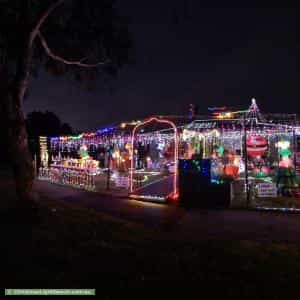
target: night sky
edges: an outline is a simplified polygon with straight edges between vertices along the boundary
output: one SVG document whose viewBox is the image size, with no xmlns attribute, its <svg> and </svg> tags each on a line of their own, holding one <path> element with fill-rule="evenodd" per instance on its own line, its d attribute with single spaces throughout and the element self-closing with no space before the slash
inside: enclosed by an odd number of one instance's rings
<svg viewBox="0 0 300 300">
<path fill-rule="evenodd" d="M 197 0 L 177 0 L 151 1 L 126 0 L 119 4 L 119 12 L 131 18 L 130 30 L 133 36 L 135 63 L 122 69 L 118 78 L 110 82 L 110 86 L 99 81 L 93 91 L 89 92 L 82 89 L 77 83 L 61 78 L 56 78 L 42 72 L 38 78 L 33 80 L 29 96 L 25 103 L 26 112 L 37 110 L 49 110 L 57 113 L 64 122 L 69 122 L 72 128 L 92 131 L 103 125 L 121 121 L 142 118 L 152 114 L 186 114 L 189 103 L 199 104 L 199 113 L 207 113 L 207 107 L 221 105 L 248 107 L 251 97 L 255 98 L 263 111 L 274 112 L 300 112 L 300 27 L 297 14 L 299 10 L 268 7 L 246 7 L 243 2 L 243 7 L 219 5 L 209 6 Z"/>
</svg>

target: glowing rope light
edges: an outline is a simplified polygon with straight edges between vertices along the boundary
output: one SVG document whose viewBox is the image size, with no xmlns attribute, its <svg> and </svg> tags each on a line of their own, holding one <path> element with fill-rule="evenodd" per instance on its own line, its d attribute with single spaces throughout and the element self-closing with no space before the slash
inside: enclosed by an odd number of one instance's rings
<svg viewBox="0 0 300 300">
<path fill-rule="evenodd" d="M 255 207 L 256 210 L 271 211 L 289 212 L 295 212 L 299 213 L 300 211 L 300 209 L 299 208 L 287 207 L 266 207 L 259 206 Z"/>
<path fill-rule="evenodd" d="M 142 200 L 144 201 L 149 200 L 153 201 L 164 202 L 165 200 L 165 198 L 160 196 L 146 195 L 130 195 L 129 197 L 136 200 Z"/>
<path fill-rule="evenodd" d="M 177 168 L 178 154 L 178 134 L 176 125 L 171 121 L 167 120 L 160 119 L 156 117 L 152 117 L 147 120 L 136 125 L 134 128 L 132 132 L 131 141 L 131 149 L 132 149 L 130 157 L 131 157 L 130 181 L 130 191 L 132 194 L 133 190 L 133 180 L 134 160 L 134 150 L 133 152 L 134 146 L 135 136 L 136 130 L 140 127 L 150 123 L 154 121 L 160 123 L 162 123 L 170 125 L 174 130 L 174 162 L 175 166 L 173 182 L 173 194 L 175 198 L 177 194 L 177 180 L 178 172 Z"/>
<path fill-rule="evenodd" d="M 142 180 L 132 179 L 136 182 L 140 182 L 141 183 L 145 182 L 150 178 L 146 175 L 143 175 L 143 179 Z"/>
</svg>

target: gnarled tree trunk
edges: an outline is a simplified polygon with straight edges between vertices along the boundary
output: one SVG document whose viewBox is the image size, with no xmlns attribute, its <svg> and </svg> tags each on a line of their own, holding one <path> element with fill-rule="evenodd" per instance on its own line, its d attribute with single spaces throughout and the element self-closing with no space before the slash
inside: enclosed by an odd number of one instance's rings
<svg viewBox="0 0 300 300">
<path fill-rule="evenodd" d="M 13 170 L 17 195 L 20 200 L 26 200 L 22 203 L 31 203 L 27 200 L 32 200 L 32 190 L 34 175 L 32 157 L 29 148 L 25 120 L 22 108 L 24 95 L 28 87 L 34 47 L 34 42 L 40 28 L 52 11 L 58 6 L 64 2 L 64 0 L 58 0 L 52 3 L 39 19 L 35 27 L 31 29 L 30 14 L 30 1 L 20 1 L 20 33 L 18 37 L 20 43 L 18 48 L 19 54 L 15 63 L 14 74 L 9 78 L 6 66 L 0 66 L 0 74 L 4 81 L 0 84 L 2 92 L 0 96 L 1 112 L 7 126 L 7 140 L 11 163 Z"/>
<path fill-rule="evenodd" d="M 33 168 L 32 157 L 29 149 L 26 129 L 25 120 L 22 109 L 21 104 L 22 100 L 15 97 L 15 93 L 12 92 L 7 95 L 6 101 L 8 105 L 7 117 L 8 125 L 8 146 L 11 159 L 11 163 L 13 170 L 16 188 L 17 195 L 20 200 L 31 200 L 31 194 L 34 176 L 34 172 Z"/>
<path fill-rule="evenodd" d="M 28 144 L 26 128 L 24 115 L 22 109 L 22 103 L 23 99 L 21 97 L 17 87 L 12 85 L 7 73 L 5 66 L 0 66 L 1 90 L 0 100 L 1 104 L 1 117 L 5 124 L 6 138 L 9 156 L 10 156 L 10 161 L 13 171 L 17 195 L 20 200 L 24 200 L 23 203 L 27 202 L 32 199 L 31 194 L 34 176 L 34 173 L 32 159 Z"/>
<path fill-rule="evenodd" d="M 26 17 L 24 23 L 25 30 L 21 38 L 20 54 L 16 64 L 15 74 L 11 81 L 9 81 L 9 86 L 5 101 L 6 103 L 6 112 L 8 128 L 8 139 L 9 151 L 11 159 L 11 163 L 13 170 L 17 195 L 19 200 L 23 200 L 23 203 L 30 203 L 32 199 L 32 189 L 34 177 L 34 173 L 32 156 L 29 149 L 26 126 L 23 110 L 23 98 L 28 87 L 33 53 L 33 41 L 30 33 L 26 32 L 27 24 L 27 10 L 24 9 Z"/>
</svg>

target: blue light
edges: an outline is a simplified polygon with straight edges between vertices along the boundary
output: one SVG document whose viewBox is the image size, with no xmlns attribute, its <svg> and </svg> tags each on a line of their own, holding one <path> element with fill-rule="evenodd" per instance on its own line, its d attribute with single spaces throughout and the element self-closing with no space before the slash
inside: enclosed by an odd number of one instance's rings
<svg viewBox="0 0 300 300">
<path fill-rule="evenodd" d="M 112 131 L 116 129 L 116 127 L 108 127 L 101 129 L 97 130 L 97 135 L 99 135 L 107 133 Z"/>
</svg>

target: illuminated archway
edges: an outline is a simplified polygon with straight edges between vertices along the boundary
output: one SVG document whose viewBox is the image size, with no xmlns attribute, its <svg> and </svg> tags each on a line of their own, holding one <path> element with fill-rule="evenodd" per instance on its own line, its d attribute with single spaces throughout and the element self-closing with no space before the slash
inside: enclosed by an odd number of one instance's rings
<svg viewBox="0 0 300 300">
<path fill-rule="evenodd" d="M 176 125 L 171 121 L 163 119 L 160 119 L 156 117 L 151 117 L 140 123 L 135 126 L 132 132 L 131 141 L 131 155 L 130 160 L 131 158 L 130 179 L 130 193 L 132 194 L 134 191 L 133 185 L 134 159 L 134 152 L 135 136 L 137 129 L 152 122 L 154 122 L 166 124 L 170 125 L 173 128 L 174 132 L 174 165 L 173 186 L 173 190 L 171 195 L 168 195 L 168 198 L 175 199 L 178 197 L 177 185 L 178 169 L 177 171 L 178 153 L 178 133 Z"/>
</svg>

